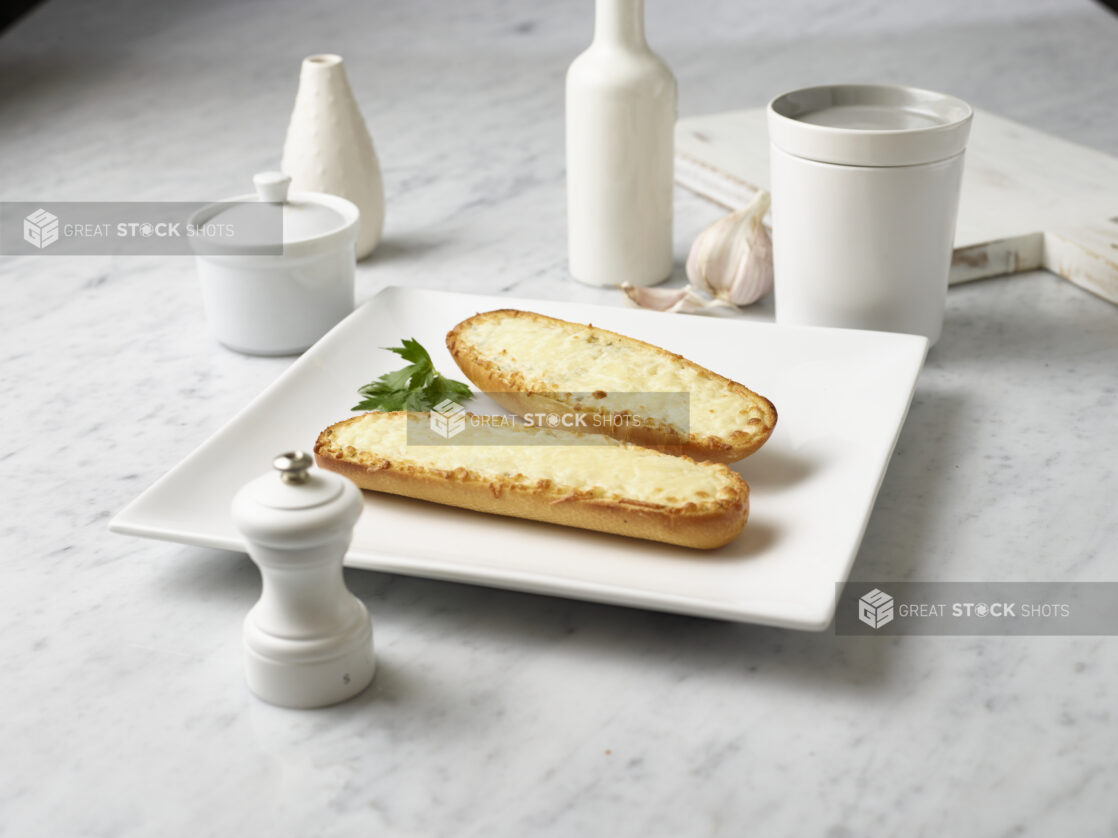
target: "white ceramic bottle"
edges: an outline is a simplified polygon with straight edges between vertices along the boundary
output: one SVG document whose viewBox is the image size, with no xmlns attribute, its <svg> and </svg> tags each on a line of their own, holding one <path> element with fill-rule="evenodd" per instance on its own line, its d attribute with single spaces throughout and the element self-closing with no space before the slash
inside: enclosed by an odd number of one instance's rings
<svg viewBox="0 0 1118 838">
<path fill-rule="evenodd" d="M 672 273 L 672 210 L 674 131 L 677 103 L 677 82 L 666 64 L 650 49 L 644 37 L 644 0 L 596 0 L 595 33 L 591 46 L 571 63 L 566 80 L 566 143 L 569 267 L 575 279 L 596 286 L 618 285 L 624 282 L 646 287 L 664 280 Z"/>
<path fill-rule="evenodd" d="M 356 248 L 356 257 L 359 261 L 369 255 L 379 242 L 384 224 L 385 202 L 381 171 L 372 140 L 349 84 L 342 58 L 336 54 L 311 55 L 303 61 L 298 89 L 283 151 L 282 170 L 292 178 L 291 190 L 333 194 L 351 201 L 360 211 L 360 228 Z"/>
</svg>

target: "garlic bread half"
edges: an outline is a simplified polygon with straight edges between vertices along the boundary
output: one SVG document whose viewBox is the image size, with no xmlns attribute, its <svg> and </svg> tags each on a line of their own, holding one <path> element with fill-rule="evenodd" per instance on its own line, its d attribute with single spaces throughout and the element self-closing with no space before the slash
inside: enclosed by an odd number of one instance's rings
<svg viewBox="0 0 1118 838">
<path fill-rule="evenodd" d="M 703 549 L 719 548 L 742 532 L 748 517 L 748 486 L 742 478 L 723 464 L 701 462 L 602 437 L 512 423 L 494 428 L 484 444 L 413 444 L 408 427 L 423 429 L 431 422 L 429 413 L 375 412 L 349 418 L 323 430 L 313 448 L 318 466 L 346 476 L 363 489 L 390 493 L 462 508 Z M 465 415 L 469 425 L 487 418 Z"/>
<path fill-rule="evenodd" d="M 772 402 L 757 393 L 663 348 L 591 325 L 578 324 L 530 312 L 507 309 L 476 314 L 455 326 L 447 335 L 446 346 L 466 377 L 506 409 L 522 416 L 563 411 L 586 414 L 596 420 L 579 425 L 579 429 L 702 460 L 727 463 L 737 461 L 756 451 L 770 437 L 778 417 Z M 672 408 L 668 394 L 688 393 L 684 421 Z M 661 395 L 637 403 L 623 394 Z"/>
</svg>

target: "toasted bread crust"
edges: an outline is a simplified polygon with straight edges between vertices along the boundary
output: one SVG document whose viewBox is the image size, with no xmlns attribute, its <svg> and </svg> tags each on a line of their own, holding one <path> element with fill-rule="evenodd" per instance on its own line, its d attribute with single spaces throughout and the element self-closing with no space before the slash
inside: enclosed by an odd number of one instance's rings
<svg viewBox="0 0 1118 838">
<path fill-rule="evenodd" d="M 453 464 L 454 447 L 447 447 L 447 468 L 438 470 L 406 462 L 391 462 L 372 453 L 371 463 L 362 463 L 334 442 L 334 429 L 365 418 L 359 415 L 332 425 L 320 434 L 313 450 L 319 467 L 344 475 L 363 489 L 399 495 L 455 507 L 673 544 L 698 549 L 713 549 L 724 545 L 739 535 L 747 522 L 749 487 L 739 475 L 726 469 L 734 489 L 732 498 L 692 501 L 679 506 L 659 505 L 629 498 L 601 498 L 582 488 L 545 481 L 546 485 L 528 486 L 505 479 L 481 475 Z M 710 468 L 726 468 L 711 463 Z"/>
<path fill-rule="evenodd" d="M 503 309 L 478 314 L 459 323 L 447 334 L 446 345 L 461 370 L 476 386 L 504 408 L 519 415 L 556 410 L 557 405 L 561 408 L 605 415 L 605 411 L 589 406 L 563 402 L 559 393 L 548 393 L 547 383 L 527 380 L 518 372 L 503 370 L 492 360 L 478 355 L 465 336 L 470 327 L 484 318 L 530 318 L 544 327 L 578 325 L 599 334 L 637 345 L 672 363 L 688 367 L 704 377 L 717 381 L 758 408 L 761 415 L 750 419 L 745 428 L 733 431 L 728 437 L 689 435 L 685 437 L 679 430 L 646 422 L 638 426 L 628 423 L 598 422 L 588 426 L 587 431 L 607 434 L 617 439 L 700 460 L 727 463 L 738 461 L 758 450 L 771 435 L 777 420 L 777 411 L 768 399 L 679 355 L 649 343 L 590 325 L 585 326 L 535 313 L 511 309 Z"/>
</svg>

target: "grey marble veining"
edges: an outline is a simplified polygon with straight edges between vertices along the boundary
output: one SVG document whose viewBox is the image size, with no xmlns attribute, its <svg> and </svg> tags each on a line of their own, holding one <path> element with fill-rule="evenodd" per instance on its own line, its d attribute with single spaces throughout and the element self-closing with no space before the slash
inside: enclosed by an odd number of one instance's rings
<svg viewBox="0 0 1118 838">
<path fill-rule="evenodd" d="M 287 360 L 237 357 L 208 340 L 190 259 L 38 258 L 0 261 L 0 462 L 4 467 L 0 527 L 0 835 L 744 835 L 1118 835 L 1115 693 L 1118 683 L 1118 642 L 1113 638 L 848 638 L 781 631 L 363 572 L 347 579 L 373 613 L 380 667 L 374 687 L 355 702 L 314 714 L 278 710 L 251 699 L 242 682 L 239 627 L 260 583 L 246 557 L 109 535 L 107 518 L 210 434 L 286 367 Z M 276 165 L 302 55 L 328 50 L 343 54 L 383 163 L 389 208 L 384 243 L 358 273 L 362 299 L 391 284 L 619 304 L 617 293 L 578 286 L 566 277 L 561 104 L 564 67 L 590 38 L 590 3 L 404 2 L 81 3 L 52 0 L 0 38 L 0 200 L 204 200 L 244 191 L 253 171 Z M 945 337 L 930 356 L 853 573 L 861 579 L 1118 580 L 1117 309 L 1043 272 L 952 289 Z M 822 0 L 790 5 L 648 0 L 649 38 L 678 74 L 682 114 L 758 105 L 780 89 L 831 79 L 902 81 L 947 90 L 995 112 L 1118 154 L 1118 20 L 1096 4 L 1058 0 L 884 4 Z M 676 256 L 720 210 L 678 190 Z M 770 303 L 749 314 L 771 319 Z"/>
</svg>

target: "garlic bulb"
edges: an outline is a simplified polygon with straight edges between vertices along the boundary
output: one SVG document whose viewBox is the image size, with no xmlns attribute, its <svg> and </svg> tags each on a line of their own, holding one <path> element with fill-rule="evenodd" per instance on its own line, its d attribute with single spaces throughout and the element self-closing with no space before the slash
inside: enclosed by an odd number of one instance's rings
<svg viewBox="0 0 1118 838">
<path fill-rule="evenodd" d="M 770 237 L 762 222 L 770 204 L 770 195 L 761 190 L 747 206 L 724 217 L 700 233 L 693 244 L 686 265 L 687 277 L 695 287 L 736 306 L 746 306 L 758 300 L 773 288 L 772 246 Z"/>
<path fill-rule="evenodd" d="M 761 190 L 747 206 L 724 217 L 703 231 L 694 241 L 685 267 L 690 285 L 675 289 L 634 287 L 626 283 L 621 286 L 631 304 L 643 308 L 666 312 L 724 314 L 737 312 L 739 308 L 754 303 L 773 288 L 773 262 L 771 237 L 762 222 L 770 204 L 770 195 Z"/>
</svg>

